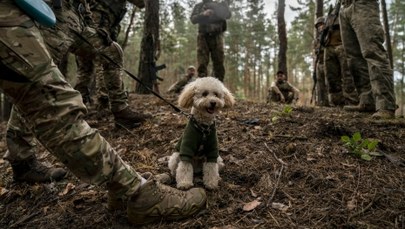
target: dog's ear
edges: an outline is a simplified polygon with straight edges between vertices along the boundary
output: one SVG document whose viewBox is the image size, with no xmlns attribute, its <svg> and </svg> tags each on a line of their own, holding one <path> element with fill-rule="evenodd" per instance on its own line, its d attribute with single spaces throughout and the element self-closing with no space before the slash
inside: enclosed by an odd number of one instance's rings
<svg viewBox="0 0 405 229">
<path fill-rule="evenodd" d="M 193 98 L 195 94 L 195 81 L 188 83 L 184 88 L 179 96 L 178 101 L 179 106 L 183 107 L 184 108 L 188 108 L 192 106 L 193 102 Z"/>
<path fill-rule="evenodd" d="M 235 101 L 233 94 L 224 86 L 224 99 L 225 103 L 224 106 L 225 108 L 232 107 L 234 105 Z"/>
</svg>

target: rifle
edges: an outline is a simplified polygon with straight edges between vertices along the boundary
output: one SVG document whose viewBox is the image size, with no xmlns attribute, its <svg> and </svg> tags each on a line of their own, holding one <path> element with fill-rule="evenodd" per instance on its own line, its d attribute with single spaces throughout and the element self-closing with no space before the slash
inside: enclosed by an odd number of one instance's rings
<svg viewBox="0 0 405 229">
<path fill-rule="evenodd" d="M 325 27 L 321 34 L 320 39 L 320 43 L 321 47 L 325 47 L 326 46 L 330 36 L 333 31 L 333 26 L 335 23 L 337 18 L 338 18 L 340 10 L 340 0 L 338 0 L 334 8 L 333 6 L 333 9 L 331 4 L 330 6 L 326 20 L 325 25 Z"/>
</svg>

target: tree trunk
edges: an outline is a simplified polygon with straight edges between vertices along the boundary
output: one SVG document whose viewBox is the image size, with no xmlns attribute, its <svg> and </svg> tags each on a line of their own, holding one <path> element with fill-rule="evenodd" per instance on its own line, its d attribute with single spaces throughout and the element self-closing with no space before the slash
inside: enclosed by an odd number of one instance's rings
<svg viewBox="0 0 405 229">
<path fill-rule="evenodd" d="M 141 43 L 140 59 L 139 68 L 139 80 L 145 85 L 141 85 L 138 81 L 135 92 L 139 94 L 151 94 L 150 90 L 155 87 L 157 83 L 156 71 L 156 61 L 158 56 L 157 53 L 159 51 L 159 0 L 150 0 L 145 2 L 145 17 L 143 37 Z"/>
<path fill-rule="evenodd" d="M 391 43 L 389 27 L 387 11 L 386 6 L 386 2 L 385 0 L 381 0 L 381 5 L 383 18 L 383 22 L 385 33 L 385 43 L 388 54 L 388 55 L 390 62 L 391 68 L 393 68 L 393 57 Z"/>
<path fill-rule="evenodd" d="M 278 63 L 278 70 L 279 70 L 283 71 L 286 77 L 286 79 L 288 79 L 287 66 L 287 59 L 286 55 L 287 51 L 287 40 L 286 25 L 284 16 L 285 8 L 285 0 L 279 0 L 278 3 L 277 19 L 278 25 L 278 35 L 279 39 L 280 47 L 278 55 L 279 56 Z"/>
<path fill-rule="evenodd" d="M 138 7 L 133 6 L 132 11 L 130 18 L 130 20 L 128 26 L 126 30 L 124 39 L 121 46 L 123 51 L 124 51 L 128 44 L 129 36 L 130 32 L 131 32 L 133 24 L 134 24 L 134 20 L 137 8 Z"/>
</svg>

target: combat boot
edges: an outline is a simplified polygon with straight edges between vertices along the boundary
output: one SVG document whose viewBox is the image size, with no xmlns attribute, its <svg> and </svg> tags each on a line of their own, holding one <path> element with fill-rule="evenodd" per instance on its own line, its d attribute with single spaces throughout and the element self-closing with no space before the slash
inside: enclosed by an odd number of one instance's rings
<svg viewBox="0 0 405 229">
<path fill-rule="evenodd" d="M 395 111 L 393 110 L 387 110 L 383 109 L 385 110 L 379 110 L 372 115 L 372 118 L 377 119 L 394 119 L 395 117 Z"/>
<path fill-rule="evenodd" d="M 139 225 L 155 222 L 159 222 L 161 220 L 177 220 L 192 216 L 197 213 L 206 206 L 207 197 L 204 189 L 200 188 L 193 188 L 187 191 L 183 191 L 161 184 L 154 179 L 150 179 L 132 196 L 131 196 L 127 204 L 127 209 L 128 219 L 132 224 Z"/>
<path fill-rule="evenodd" d="M 20 182 L 36 183 L 41 183 L 60 180 L 66 175 L 66 170 L 59 168 L 50 168 L 41 163 L 37 160 L 35 156 L 30 156 L 30 157 L 21 161 L 15 162 L 11 162 L 13 173 L 13 177 L 15 181 Z"/>
<path fill-rule="evenodd" d="M 138 127 L 142 124 L 141 123 L 152 117 L 152 116 L 148 114 L 138 113 L 133 111 L 128 107 L 126 107 L 126 108 L 118 112 L 114 112 L 113 114 L 115 119 L 116 127 L 122 127 L 130 129 Z"/>
<path fill-rule="evenodd" d="M 107 206 L 108 210 L 112 211 L 117 210 L 123 210 L 126 206 L 123 199 L 116 195 L 116 190 L 122 189 L 122 186 L 118 186 L 117 184 L 115 185 L 110 185 L 108 186 L 107 201 Z M 154 179 L 163 184 L 169 184 L 173 181 L 170 175 L 166 173 L 161 173 L 163 174 L 158 174 L 154 176 Z M 153 174 L 149 172 L 145 172 L 140 175 L 147 180 L 152 179 L 153 175 Z"/>
</svg>

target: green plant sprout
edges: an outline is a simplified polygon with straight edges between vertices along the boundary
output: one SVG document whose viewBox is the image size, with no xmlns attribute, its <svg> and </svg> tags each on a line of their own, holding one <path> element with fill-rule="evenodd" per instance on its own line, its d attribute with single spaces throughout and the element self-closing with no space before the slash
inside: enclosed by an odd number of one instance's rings
<svg viewBox="0 0 405 229">
<path fill-rule="evenodd" d="M 274 116 L 273 116 L 271 120 L 272 120 L 273 123 L 275 123 L 282 117 L 286 117 L 291 116 L 293 109 L 290 105 L 285 105 L 282 110 L 281 112 L 276 112 Z"/>
<path fill-rule="evenodd" d="M 372 156 L 383 156 L 382 154 L 375 151 L 378 143 L 378 140 L 372 139 L 363 139 L 360 133 L 361 132 L 356 132 L 350 137 L 345 135 L 341 137 L 341 140 L 344 144 L 350 151 L 353 154 L 357 157 L 358 157 L 364 160 L 369 161 L 372 159 Z"/>
<path fill-rule="evenodd" d="M 286 104 L 283 108 L 283 112 L 282 113 L 288 116 L 292 113 L 293 109 L 291 106 L 287 105 Z"/>
</svg>

